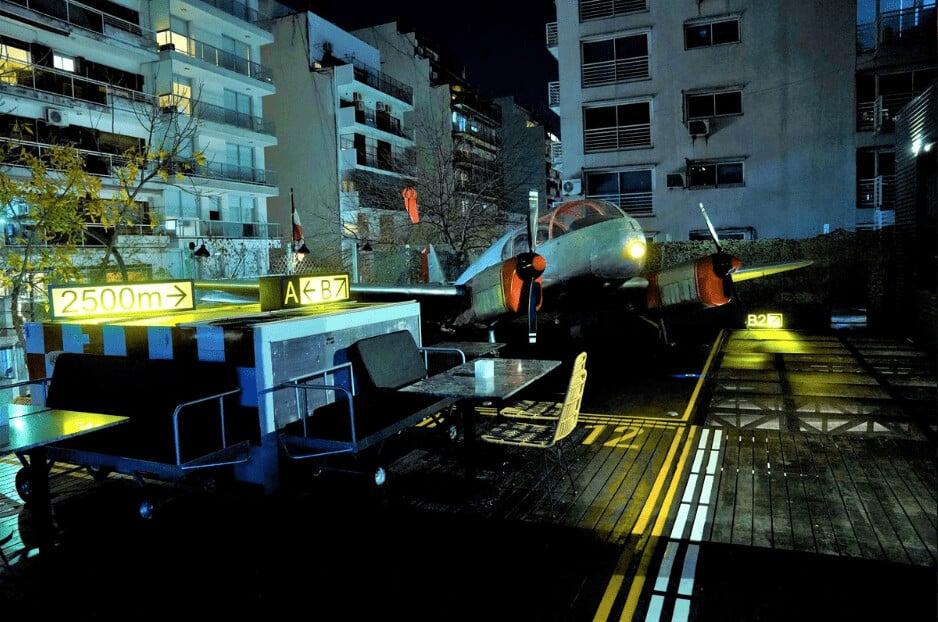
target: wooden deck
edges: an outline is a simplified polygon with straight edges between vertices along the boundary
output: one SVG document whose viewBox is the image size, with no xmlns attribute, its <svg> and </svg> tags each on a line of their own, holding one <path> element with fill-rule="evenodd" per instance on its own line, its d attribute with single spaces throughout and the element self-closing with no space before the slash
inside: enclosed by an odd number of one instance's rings
<svg viewBox="0 0 938 622">
<path fill-rule="evenodd" d="M 291 492 L 275 500 L 240 491 L 216 496 L 181 494 L 167 506 L 164 526 L 119 527 L 101 513 L 133 497 L 133 482 L 112 476 L 102 485 L 80 471 L 53 479 L 57 516 L 72 569 L 86 552 L 107 581 L 136 594 L 130 585 L 158 585 L 165 577 L 139 563 L 171 565 L 174 584 L 185 586 L 211 575 L 213 588 L 226 580 L 249 599 L 227 613 L 274 612 L 314 600 L 326 619 L 366 619 L 366 612 L 409 615 L 409 619 L 704 620 L 876 619 L 878 613 L 906 621 L 935 620 L 938 516 L 935 429 L 936 385 L 933 361 L 902 342 L 850 334 L 779 337 L 741 330 L 718 338 L 696 385 L 676 384 L 688 407 L 673 416 L 635 417 L 625 413 L 584 413 L 570 445 L 576 492 L 557 469 L 545 477 L 540 455 L 486 446 L 478 453 L 478 479 L 465 481 L 461 442 L 413 448 L 391 465 L 389 483 L 378 492 L 348 476 L 314 473 L 301 466 L 290 474 Z M 0 532 L 12 529 L 15 537 L 2 546 L 20 578 L 0 570 L 0 582 L 11 607 L 36 593 L 22 586 L 31 573 L 18 518 L 23 509 L 12 483 L 19 461 L 10 456 L 0 459 Z M 368 603 L 358 603 L 345 589 L 371 577 Z M 72 594 L 92 585 L 69 578 Z M 202 593 L 181 586 L 172 597 Z M 482 426 L 492 411 L 479 409 Z"/>
</svg>

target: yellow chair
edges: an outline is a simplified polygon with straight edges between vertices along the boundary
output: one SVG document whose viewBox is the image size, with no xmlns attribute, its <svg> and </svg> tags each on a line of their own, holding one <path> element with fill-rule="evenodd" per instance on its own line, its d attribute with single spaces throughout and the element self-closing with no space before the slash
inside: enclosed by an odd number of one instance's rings
<svg viewBox="0 0 938 622">
<path fill-rule="evenodd" d="M 577 493 L 573 476 L 563 452 L 563 442 L 574 430 L 577 424 L 586 381 L 586 352 L 581 352 L 575 360 L 563 402 L 555 405 L 551 403 L 544 409 L 544 402 L 515 402 L 502 407 L 494 424 L 480 434 L 479 438 L 485 442 L 497 445 L 544 450 L 545 480 L 550 484 L 551 497 L 553 486 L 550 478 L 551 458 L 555 459 L 569 478 L 574 495 Z"/>
</svg>

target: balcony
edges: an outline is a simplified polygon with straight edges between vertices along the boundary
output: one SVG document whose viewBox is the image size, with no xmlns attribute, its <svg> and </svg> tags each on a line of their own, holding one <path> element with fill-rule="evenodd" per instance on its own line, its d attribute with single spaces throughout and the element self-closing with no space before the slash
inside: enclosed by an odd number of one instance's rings
<svg viewBox="0 0 938 622">
<path fill-rule="evenodd" d="M 880 13 L 873 23 L 861 24 L 857 25 L 856 45 L 858 53 L 872 52 L 887 47 L 899 44 L 916 43 L 930 44 L 930 50 L 933 55 L 936 36 L 936 6 L 915 7 Z"/>
<path fill-rule="evenodd" d="M 548 105 L 554 112 L 558 112 L 560 101 L 560 85 L 559 81 L 555 81 L 548 83 Z"/>
<path fill-rule="evenodd" d="M 215 105 L 198 102 L 193 105 L 193 115 L 199 119 L 240 128 L 261 134 L 274 136 L 276 132 L 274 122 L 245 113 Z M 182 108 L 186 102 L 177 102 L 177 107 Z"/>
<path fill-rule="evenodd" d="M 177 52 L 196 59 L 213 66 L 229 70 L 246 77 L 272 84 L 272 71 L 268 68 L 242 57 L 207 44 L 170 31 L 163 31 L 157 34 L 157 38 L 160 43 L 159 52 Z M 178 45 L 179 42 L 185 42 L 182 46 Z"/>
<path fill-rule="evenodd" d="M 7 73 L 0 82 L 0 91 L 37 100 L 61 103 L 60 98 L 120 109 L 135 110 L 135 104 L 155 105 L 155 97 L 142 92 L 109 84 L 101 81 L 79 76 L 73 73 L 32 65 L 32 66 Z"/>
<path fill-rule="evenodd" d="M 7 4 L 17 5 L 31 12 L 66 24 L 70 27 L 148 48 L 153 48 L 154 33 L 135 22 L 126 20 L 113 15 L 70 0 L 6 0 Z M 61 30 L 46 19 L 30 19 L 25 15 L 21 15 L 31 24 L 53 32 L 59 32 L 67 37 L 71 33 L 67 30 Z"/>
<path fill-rule="evenodd" d="M 354 87 L 355 82 L 365 85 L 412 107 L 413 103 L 413 88 L 379 72 L 353 61 L 345 64 L 340 64 L 333 67 L 336 83 L 339 87 L 344 85 Z"/>
<path fill-rule="evenodd" d="M 558 23 L 555 21 L 546 24 L 546 46 L 549 52 L 554 56 L 555 60 L 558 59 Z"/>
<path fill-rule="evenodd" d="M 270 22 L 269 17 L 260 13 L 256 10 L 237 0 L 198 0 L 204 3 L 212 6 L 230 15 L 260 28 L 268 32 L 272 32 L 272 25 Z"/>
</svg>

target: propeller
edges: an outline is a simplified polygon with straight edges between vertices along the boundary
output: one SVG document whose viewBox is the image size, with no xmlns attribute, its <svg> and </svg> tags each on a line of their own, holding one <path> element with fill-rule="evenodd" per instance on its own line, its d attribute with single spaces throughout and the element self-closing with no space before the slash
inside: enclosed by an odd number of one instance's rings
<svg viewBox="0 0 938 622">
<path fill-rule="evenodd" d="M 724 292 L 732 301 L 741 317 L 745 317 L 744 313 L 733 276 L 734 271 L 740 266 L 739 260 L 724 251 L 715 228 L 706 211 L 701 201 L 699 207 L 707 226 L 716 249 L 716 253 L 712 257 L 713 272 L 722 279 Z"/>
<path fill-rule="evenodd" d="M 538 201 L 537 194 L 533 192 L 529 194 L 529 210 L 527 217 L 528 252 L 519 256 L 518 269 L 518 275 L 525 279 L 528 299 L 528 333 L 529 343 L 536 343 L 537 320 L 536 315 L 537 305 L 540 298 L 540 290 L 537 279 L 546 267 L 546 263 L 543 257 L 535 253 L 536 243 L 536 232 L 538 213 Z"/>
</svg>

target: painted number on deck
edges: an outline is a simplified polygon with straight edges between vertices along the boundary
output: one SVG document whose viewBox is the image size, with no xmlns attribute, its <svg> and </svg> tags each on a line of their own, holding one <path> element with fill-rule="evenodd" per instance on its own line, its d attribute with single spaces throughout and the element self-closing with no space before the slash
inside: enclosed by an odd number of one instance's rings
<svg viewBox="0 0 938 622">
<path fill-rule="evenodd" d="M 615 426 L 611 432 L 607 429 L 611 427 L 604 424 L 586 425 L 591 431 L 581 443 L 585 445 L 592 445 L 608 436 L 608 437 L 601 445 L 605 447 L 623 448 L 627 449 L 635 447 L 629 442 L 638 436 L 641 431 L 639 427 L 625 426 Z"/>
</svg>

